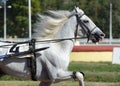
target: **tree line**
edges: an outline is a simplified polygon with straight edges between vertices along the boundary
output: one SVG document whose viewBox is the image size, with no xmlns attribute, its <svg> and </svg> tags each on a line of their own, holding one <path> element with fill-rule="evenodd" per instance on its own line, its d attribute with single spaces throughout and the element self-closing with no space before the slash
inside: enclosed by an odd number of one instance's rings
<svg viewBox="0 0 120 86">
<path fill-rule="evenodd" d="M 31 4 L 32 8 L 31 7 L 32 13 L 32 23 L 33 25 L 36 20 L 36 14 L 43 14 L 44 11 L 49 9 L 50 10 L 68 10 L 70 11 L 74 9 L 74 6 L 79 6 L 79 8 L 83 9 L 83 10 L 87 16 L 88 15 L 91 18 L 98 27 L 100 27 L 106 35 L 107 39 L 109 36 L 109 19 L 110 5 L 110 1 L 112 4 L 112 29 L 113 37 L 116 38 L 120 38 L 120 28 L 119 30 L 120 24 L 120 0 L 31 0 Z M 8 0 L 7 2 L 7 6 L 11 5 L 13 7 L 11 8 L 7 8 L 7 37 L 11 37 L 26 38 L 29 36 L 28 26 L 28 0 Z M 4 4 L 0 3 L 0 6 L 2 6 L 2 8 L 0 8 L 0 37 L 3 37 L 3 29 L 4 11 L 3 5 Z"/>
</svg>

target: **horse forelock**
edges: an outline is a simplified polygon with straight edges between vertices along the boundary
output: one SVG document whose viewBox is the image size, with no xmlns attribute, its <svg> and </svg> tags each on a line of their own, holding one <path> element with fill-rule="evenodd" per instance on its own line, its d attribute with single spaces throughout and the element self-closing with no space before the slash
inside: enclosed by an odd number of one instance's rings
<svg viewBox="0 0 120 86">
<path fill-rule="evenodd" d="M 55 36 L 57 33 L 62 27 L 65 22 L 69 17 L 69 15 L 71 15 L 69 11 L 54 11 L 48 10 L 47 13 L 49 15 L 40 15 L 39 13 L 38 17 L 38 21 L 34 24 L 34 32 L 32 36 L 34 38 L 42 40 L 43 39 L 51 39 L 55 38 Z"/>
</svg>

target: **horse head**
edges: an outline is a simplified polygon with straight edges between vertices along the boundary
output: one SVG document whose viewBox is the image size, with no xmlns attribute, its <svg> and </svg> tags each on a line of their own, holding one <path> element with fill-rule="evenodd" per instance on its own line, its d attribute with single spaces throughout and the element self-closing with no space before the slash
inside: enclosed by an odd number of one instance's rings
<svg viewBox="0 0 120 86">
<path fill-rule="evenodd" d="M 93 22 L 89 17 L 85 15 L 83 11 L 77 7 L 76 6 L 74 12 L 75 13 L 71 14 L 76 16 L 77 23 L 76 27 L 75 36 L 80 35 L 81 35 L 81 31 L 83 35 L 86 36 L 87 36 L 89 42 L 89 40 L 92 40 L 93 43 L 99 42 L 101 40 L 105 37 L 105 35 Z"/>
</svg>

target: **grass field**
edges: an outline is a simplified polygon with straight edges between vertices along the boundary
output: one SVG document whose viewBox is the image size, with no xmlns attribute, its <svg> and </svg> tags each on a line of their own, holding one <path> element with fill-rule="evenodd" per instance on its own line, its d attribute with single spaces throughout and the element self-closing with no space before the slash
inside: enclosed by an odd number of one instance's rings
<svg viewBox="0 0 120 86">
<path fill-rule="evenodd" d="M 91 82 L 89 81 L 94 82 L 120 82 L 120 65 L 111 64 L 111 62 L 71 62 L 69 69 L 69 70 L 82 71 L 85 73 L 85 81 Z"/>
</svg>

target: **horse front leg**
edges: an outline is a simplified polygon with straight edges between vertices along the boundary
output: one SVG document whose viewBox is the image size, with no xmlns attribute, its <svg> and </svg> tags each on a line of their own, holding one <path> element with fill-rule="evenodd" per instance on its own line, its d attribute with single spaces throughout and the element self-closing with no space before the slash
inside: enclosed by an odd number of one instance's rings
<svg viewBox="0 0 120 86">
<path fill-rule="evenodd" d="M 84 73 L 82 72 L 73 72 L 73 78 L 76 79 L 76 77 L 79 82 L 79 86 L 84 86 Z"/>
<path fill-rule="evenodd" d="M 79 82 L 79 86 L 84 86 L 84 73 L 82 72 L 73 72 L 65 71 L 61 71 L 63 72 L 59 72 L 58 75 L 58 76 L 55 81 L 57 82 L 62 81 L 63 81 L 73 78 L 73 79 L 77 79 Z"/>
</svg>

